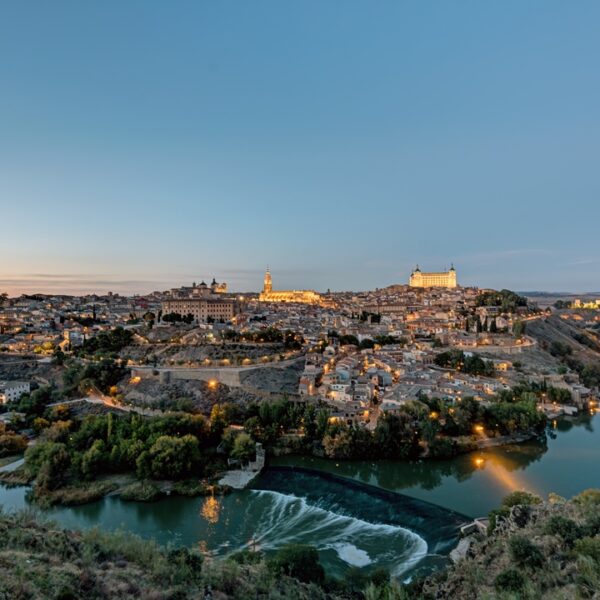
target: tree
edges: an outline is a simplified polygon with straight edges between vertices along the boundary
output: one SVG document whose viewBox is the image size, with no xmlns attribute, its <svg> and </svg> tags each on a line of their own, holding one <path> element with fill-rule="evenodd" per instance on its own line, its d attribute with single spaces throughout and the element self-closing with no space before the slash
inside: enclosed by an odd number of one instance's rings
<svg viewBox="0 0 600 600">
<path fill-rule="evenodd" d="M 51 490 L 60 487 L 65 481 L 67 477 L 70 464 L 70 457 L 65 444 L 53 442 L 41 442 L 28 448 L 25 454 L 25 469 L 32 476 L 36 477 L 36 486 L 43 489 Z"/>
<path fill-rule="evenodd" d="M 234 440 L 231 456 L 243 462 L 247 462 L 254 458 L 256 445 L 251 436 L 246 433 L 240 433 Z"/>
<path fill-rule="evenodd" d="M 179 479 L 190 476 L 200 465 L 200 453 L 198 439 L 192 435 L 186 435 L 182 437 L 177 437 L 165 435 L 159 437 L 149 450 L 150 468 L 153 477 L 157 479 Z"/>
<path fill-rule="evenodd" d="M 7 456 L 15 454 L 19 454 L 25 451 L 27 447 L 27 441 L 24 437 L 13 432 L 6 432 L 2 429 L 0 432 L 0 457 Z"/>
<path fill-rule="evenodd" d="M 375 343 L 372 339 L 368 338 L 365 338 L 360 342 L 359 347 L 361 350 L 364 349 L 370 349 L 374 348 Z"/>
<path fill-rule="evenodd" d="M 336 433 L 325 435 L 322 441 L 323 448 L 326 455 L 330 458 L 348 459 L 352 457 L 353 451 L 352 437 L 347 430 L 342 430 Z"/>
<path fill-rule="evenodd" d="M 516 339 L 521 339 L 525 332 L 526 327 L 524 322 L 520 320 L 518 320 L 514 322 L 513 327 L 513 334 Z"/>
<path fill-rule="evenodd" d="M 86 479 L 91 479 L 102 471 L 106 462 L 106 446 L 103 440 L 95 440 L 91 447 L 83 454 L 80 467 L 81 468 L 81 472 Z"/>
</svg>

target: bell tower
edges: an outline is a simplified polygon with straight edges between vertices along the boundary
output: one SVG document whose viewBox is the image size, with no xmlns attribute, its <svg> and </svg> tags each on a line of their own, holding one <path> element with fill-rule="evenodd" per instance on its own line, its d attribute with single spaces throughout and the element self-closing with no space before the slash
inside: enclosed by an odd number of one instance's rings
<svg viewBox="0 0 600 600">
<path fill-rule="evenodd" d="M 263 293 L 267 294 L 272 292 L 272 279 L 269 267 L 267 267 L 267 269 L 265 273 L 264 280 Z"/>
</svg>

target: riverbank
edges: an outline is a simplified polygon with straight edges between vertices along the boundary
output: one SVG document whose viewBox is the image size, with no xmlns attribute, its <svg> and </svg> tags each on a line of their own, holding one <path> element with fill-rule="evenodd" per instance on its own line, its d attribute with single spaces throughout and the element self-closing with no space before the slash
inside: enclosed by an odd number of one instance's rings
<svg viewBox="0 0 600 600">
<path fill-rule="evenodd" d="M 84 481 L 50 490 L 33 484 L 30 495 L 32 501 L 40 507 L 81 505 L 94 502 L 106 496 L 113 495 L 122 497 L 125 501 L 152 502 L 172 494 L 191 497 L 226 494 L 233 489 L 244 489 L 255 479 L 264 465 L 264 453 L 261 448 L 261 459 L 254 469 L 241 469 L 222 472 L 209 479 L 190 479 L 178 482 L 167 480 L 140 480 L 132 474 L 122 474 L 101 476 L 90 482 Z M 456 449 L 456 455 L 466 454 L 487 448 L 508 446 L 527 441 L 536 437 L 536 433 L 529 432 L 512 435 L 481 439 L 465 438 L 459 440 Z M 30 485 L 34 482 L 22 467 L 24 462 L 22 457 L 12 457 L 12 461 L 0 470 L 0 482 L 10 485 Z M 440 461 L 439 457 L 422 456 L 421 461 Z M 317 457 L 335 464 L 337 459 Z M 304 454 L 303 458 L 310 459 L 315 458 L 314 454 Z M 398 461 L 408 463 L 412 461 Z"/>
<path fill-rule="evenodd" d="M 10 487 L 21 486 L 28 486 L 28 496 L 33 503 L 41 508 L 48 508 L 54 506 L 76 506 L 95 502 L 107 496 L 117 496 L 126 501 L 137 502 L 152 502 L 168 496 L 175 495 L 186 497 L 217 496 L 230 493 L 234 486 L 219 483 L 217 479 L 189 479 L 180 481 L 160 480 L 140 480 L 132 475 L 123 474 L 104 476 L 90 482 L 81 482 L 51 490 L 32 485 L 32 481 L 22 469 L 18 468 L 10 471 L 0 471 L 0 482 Z"/>
</svg>

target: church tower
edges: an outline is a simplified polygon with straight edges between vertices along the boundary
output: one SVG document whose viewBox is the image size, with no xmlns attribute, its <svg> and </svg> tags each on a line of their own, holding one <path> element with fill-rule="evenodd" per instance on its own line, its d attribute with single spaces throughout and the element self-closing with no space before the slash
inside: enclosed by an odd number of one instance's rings
<svg viewBox="0 0 600 600">
<path fill-rule="evenodd" d="M 264 278 L 264 282 L 263 293 L 268 294 L 272 292 L 272 279 L 269 267 L 267 267 Z"/>
</svg>

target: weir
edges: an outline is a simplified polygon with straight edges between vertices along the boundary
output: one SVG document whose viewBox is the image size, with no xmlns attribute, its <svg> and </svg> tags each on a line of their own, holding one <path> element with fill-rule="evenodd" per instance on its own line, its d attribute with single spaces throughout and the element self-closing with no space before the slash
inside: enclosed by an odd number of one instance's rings
<svg viewBox="0 0 600 600">
<path fill-rule="evenodd" d="M 374 528 L 394 528 L 403 530 L 402 540 L 404 545 L 408 544 L 414 556 L 404 556 L 399 565 L 396 576 L 418 565 L 426 570 L 434 565 L 439 566 L 440 561 L 446 561 L 449 553 L 458 543 L 461 527 L 473 520 L 469 517 L 434 504 L 337 475 L 302 467 L 275 466 L 266 468 L 253 482 L 250 487 L 256 491 L 278 493 L 305 503 L 307 507 L 333 511 L 339 517 L 351 517 Z M 402 555 L 405 549 L 394 548 L 389 549 Z M 290 519 L 283 510 L 279 518 Z M 392 537 L 396 542 L 400 538 Z"/>
</svg>

